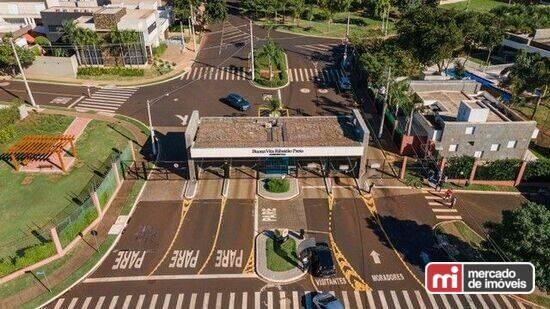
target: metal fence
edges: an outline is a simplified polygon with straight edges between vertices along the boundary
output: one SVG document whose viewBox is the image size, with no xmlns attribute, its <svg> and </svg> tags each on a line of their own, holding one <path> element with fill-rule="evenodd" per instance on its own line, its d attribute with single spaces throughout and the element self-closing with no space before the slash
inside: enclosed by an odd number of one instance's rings
<svg viewBox="0 0 550 309">
<path fill-rule="evenodd" d="M 66 246 L 79 235 L 79 233 L 83 230 L 97 218 L 98 214 L 91 198 L 89 198 L 81 205 L 74 207 L 71 204 L 66 210 L 63 217 L 56 223 L 56 228 L 62 247 Z"/>
</svg>

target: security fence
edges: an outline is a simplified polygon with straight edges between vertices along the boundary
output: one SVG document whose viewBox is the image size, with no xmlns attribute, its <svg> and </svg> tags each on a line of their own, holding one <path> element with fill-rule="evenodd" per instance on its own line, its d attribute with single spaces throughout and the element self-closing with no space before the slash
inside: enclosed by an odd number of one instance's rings
<svg viewBox="0 0 550 309">
<path fill-rule="evenodd" d="M 98 218 L 98 213 L 94 204 L 91 198 L 88 198 L 82 205 L 78 205 L 75 207 L 72 205 L 62 213 L 63 215 L 60 220 L 56 225 L 57 233 L 62 247 L 66 247 L 71 242 L 78 236 L 80 232 L 90 225 L 94 220 Z"/>
</svg>

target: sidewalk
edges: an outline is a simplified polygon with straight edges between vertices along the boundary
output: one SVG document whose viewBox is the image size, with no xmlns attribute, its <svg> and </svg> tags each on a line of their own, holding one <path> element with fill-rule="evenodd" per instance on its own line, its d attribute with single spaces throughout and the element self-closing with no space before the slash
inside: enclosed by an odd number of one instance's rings
<svg viewBox="0 0 550 309">
<path fill-rule="evenodd" d="M 64 257 L 43 267 L 44 268 L 57 263 L 61 265 L 47 274 L 47 284 L 52 290 L 82 268 L 92 256 L 97 253 L 95 249 L 96 243 L 99 248 L 104 242 L 114 236 L 108 236 L 108 231 L 115 222 L 124 207 L 127 203 L 127 200 L 133 190 L 136 180 L 125 180 L 122 185 L 112 203 L 95 229 L 98 233 L 95 240 L 90 234 L 85 235 L 75 248 Z M 17 290 L 17 292 L 8 296 L 4 296 L 0 301 L 0 308 L 17 308 L 21 307 L 26 303 L 48 292 L 44 285 L 37 280 L 34 274 L 29 273 L 25 275 L 4 284 L 1 288 Z M 95 119 L 119 124 L 129 130 L 134 136 L 137 143 L 142 145 L 146 139 L 138 128 L 130 123 L 109 117 L 93 114 L 86 114 L 67 111 L 51 110 L 45 109 L 43 113 L 68 115 L 82 118 Z M 54 297 L 56 293 L 50 293 L 49 297 Z M 25 281 L 32 283 L 28 284 L 24 284 Z"/>
</svg>

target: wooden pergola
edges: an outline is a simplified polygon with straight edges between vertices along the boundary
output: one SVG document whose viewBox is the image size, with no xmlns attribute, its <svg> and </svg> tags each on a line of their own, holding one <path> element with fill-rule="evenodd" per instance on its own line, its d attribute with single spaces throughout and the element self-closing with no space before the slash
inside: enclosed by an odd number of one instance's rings
<svg viewBox="0 0 550 309">
<path fill-rule="evenodd" d="M 74 142 L 75 139 L 73 135 L 57 135 L 53 136 L 41 135 L 30 135 L 24 137 L 18 141 L 7 150 L 12 163 L 16 170 L 19 171 L 21 161 L 24 165 L 31 161 L 48 161 L 53 164 L 51 161 L 51 157 L 55 155 L 59 161 L 61 170 L 66 171 L 65 163 L 63 159 L 63 154 L 67 145 L 70 145 L 72 156 L 76 158 L 77 152 Z"/>
</svg>

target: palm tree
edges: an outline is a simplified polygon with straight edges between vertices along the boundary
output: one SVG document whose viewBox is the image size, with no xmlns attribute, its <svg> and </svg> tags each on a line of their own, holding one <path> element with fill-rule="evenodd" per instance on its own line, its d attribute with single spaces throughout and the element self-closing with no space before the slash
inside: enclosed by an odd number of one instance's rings
<svg viewBox="0 0 550 309">
<path fill-rule="evenodd" d="M 280 117 L 281 115 L 281 111 L 285 109 L 285 107 L 281 100 L 276 98 L 273 98 L 272 100 L 271 98 L 265 106 L 269 109 L 270 113 L 269 116 L 272 117 Z"/>
<path fill-rule="evenodd" d="M 118 46 L 114 46 L 118 51 L 118 57 L 121 58 L 124 65 L 124 61 L 126 52 L 123 45 L 134 44 L 139 41 L 139 36 L 137 32 L 130 30 L 119 30 L 115 28 L 110 31 L 110 41 L 114 44 L 118 44 Z M 117 59 L 117 65 L 118 63 L 118 58 Z"/>
<path fill-rule="evenodd" d="M 279 48 L 274 41 L 270 40 L 261 48 L 259 55 L 261 57 L 266 57 L 268 61 L 269 69 L 269 80 L 271 81 L 273 77 L 273 63 L 276 62 L 277 57 L 279 53 Z"/>
</svg>

